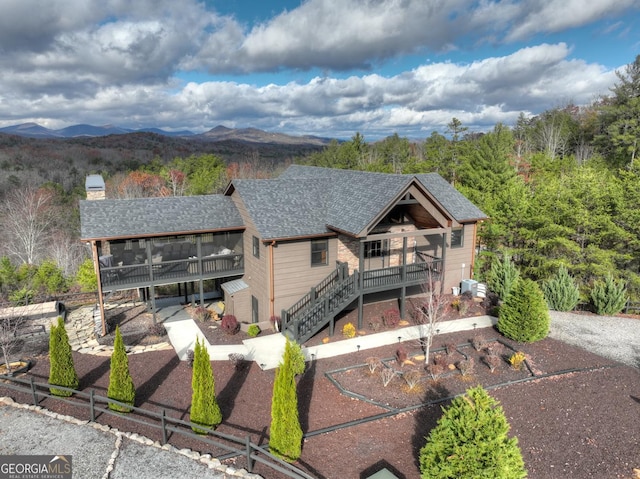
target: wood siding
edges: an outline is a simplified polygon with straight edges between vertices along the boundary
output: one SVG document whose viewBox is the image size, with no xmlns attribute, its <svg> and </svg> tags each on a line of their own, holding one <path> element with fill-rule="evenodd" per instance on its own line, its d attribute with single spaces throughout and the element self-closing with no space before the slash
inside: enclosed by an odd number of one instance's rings
<svg viewBox="0 0 640 479">
<path fill-rule="evenodd" d="M 259 316 L 260 320 L 268 320 L 270 316 L 269 305 L 270 280 L 269 273 L 269 253 L 268 248 L 263 243 L 255 226 L 250 217 L 242 200 L 236 191 L 233 192 L 232 198 L 242 218 L 245 225 L 245 230 L 243 236 L 244 261 L 245 273 L 242 279 L 249 285 L 247 296 L 249 298 L 246 310 L 248 310 L 248 317 L 240 317 L 236 314 L 238 321 L 251 322 L 251 303 L 250 299 L 251 295 L 255 296 L 258 300 L 259 304 Z M 253 253 L 253 236 L 259 238 L 259 258 L 256 258 Z M 238 308 L 237 303 L 234 307 Z"/>
<path fill-rule="evenodd" d="M 275 269 L 274 273 L 275 297 L 275 311 L 278 315 L 282 309 L 287 309 L 330 274 L 336 268 L 337 250 L 337 238 L 328 238 L 328 260 L 327 265 L 321 265 L 311 266 L 311 240 L 295 241 L 278 243 L 274 250 L 274 259 Z"/>
<path fill-rule="evenodd" d="M 451 236 L 450 231 L 447 235 L 447 246 L 445 262 L 444 285 L 444 294 L 451 294 L 451 288 L 455 286 L 460 286 L 460 282 L 464 279 L 468 279 L 472 278 L 472 266 L 473 252 L 475 245 L 474 228 L 473 224 L 464 225 L 463 240 L 463 247 L 450 248 Z M 465 265 L 463 271 L 462 264 Z"/>
</svg>

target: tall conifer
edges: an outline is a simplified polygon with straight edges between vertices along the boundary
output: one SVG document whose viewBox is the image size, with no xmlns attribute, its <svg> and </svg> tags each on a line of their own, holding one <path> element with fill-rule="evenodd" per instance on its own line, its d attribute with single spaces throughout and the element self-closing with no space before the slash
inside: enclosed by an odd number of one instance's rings
<svg viewBox="0 0 640 479">
<path fill-rule="evenodd" d="M 51 324 L 49 348 L 50 362 L 49 384 L 52 386 L 61 386 L 73 389 L 77 389 L 79 385 L 79 380 L 75 368 L 69 339 L 65 327 L 63 317 L 58 317 L 57 324 Z M 50 386 L 50 392 L 55 395 L 65 397 L 72 396 L 71 392 Z"/>
</svg>

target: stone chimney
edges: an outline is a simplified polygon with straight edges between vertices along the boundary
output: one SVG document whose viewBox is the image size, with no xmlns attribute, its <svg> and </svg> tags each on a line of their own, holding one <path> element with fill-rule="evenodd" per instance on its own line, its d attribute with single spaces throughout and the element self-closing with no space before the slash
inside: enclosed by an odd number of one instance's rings
<svg viewBox="0 0 640 479">
<path fill-rule="evenodd" d="M 87 200 L 104 200 L 106 197 L 105 184 L 104 180 L 100 174 L 94 174 L 86 176 L 85 187 Z"/>
</svg>

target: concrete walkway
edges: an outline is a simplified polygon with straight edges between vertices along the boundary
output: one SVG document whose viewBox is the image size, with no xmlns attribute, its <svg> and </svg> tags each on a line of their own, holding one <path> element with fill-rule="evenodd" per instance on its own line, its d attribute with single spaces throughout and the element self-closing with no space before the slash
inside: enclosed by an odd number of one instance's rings
<svg viewBox="0 0 640 479">
<path fill-rule="evenodd" d="M 196 338 L 203 340 L 208 349 L 211 360 L 228 360 L 229 354 L 234 353 L 242 354 L 246 360 L 255 361 L 263 370 L 277 368 L 283 354 L 286 340 L 282 334 L 266 334 L 246 340 L 240 345 L 211 345 L 206 339 L 193 319 L 190 318 L 183 306 L 174 304 L 160 307 L 157 312 L 162 319 L 167 330 L 169 339 L 181 360 L 187 360 L 187 351 L 194 348 Z M 342 339 L 325 344 L 302 348 L 307 360 L 327 358 L 401 342 L 414 341 L 423 336 L 422 326 L 409 326 L 388 331 L 360 336 L 350 339 Z M 488 316 L 480 316 L 442 322 L 438 324 L 439 334 L 443 334 L 493 326 L 498 319 Z"/>
</svg>

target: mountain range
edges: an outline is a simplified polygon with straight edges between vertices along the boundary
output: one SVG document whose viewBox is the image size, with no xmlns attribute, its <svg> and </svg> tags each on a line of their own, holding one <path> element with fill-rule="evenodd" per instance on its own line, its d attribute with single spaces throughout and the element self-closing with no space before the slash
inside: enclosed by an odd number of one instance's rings
<svg viewBox="0 0 640 479">
<path fill-rule="evenodd" d="M 97 126 L 85 124 L 79 124 L 56 130 L 46 128 L 36 123 L 24 123 L 16 125 L 0 128 L 0 133 L 30 138 L 47 139 L 60 139 L 98 137 L 113 135 L 123 135 L 133 133 L 153 133 L 164 136 L 215 142 L 232 140 L 250 143 L 269 144 L 306 144 L 325 145 L 329 143 L 330 139 L 307 135 L 303 136 L 295 136 L 278 133 L 267 132 L 256 128 L 248 128 L 234 129 L 220 125 L 204 133 L 199 134 L 186 130 L 169 132 L 164 130 L 155 128 L 129 129 L 111 125 Z"/>
</svg>

